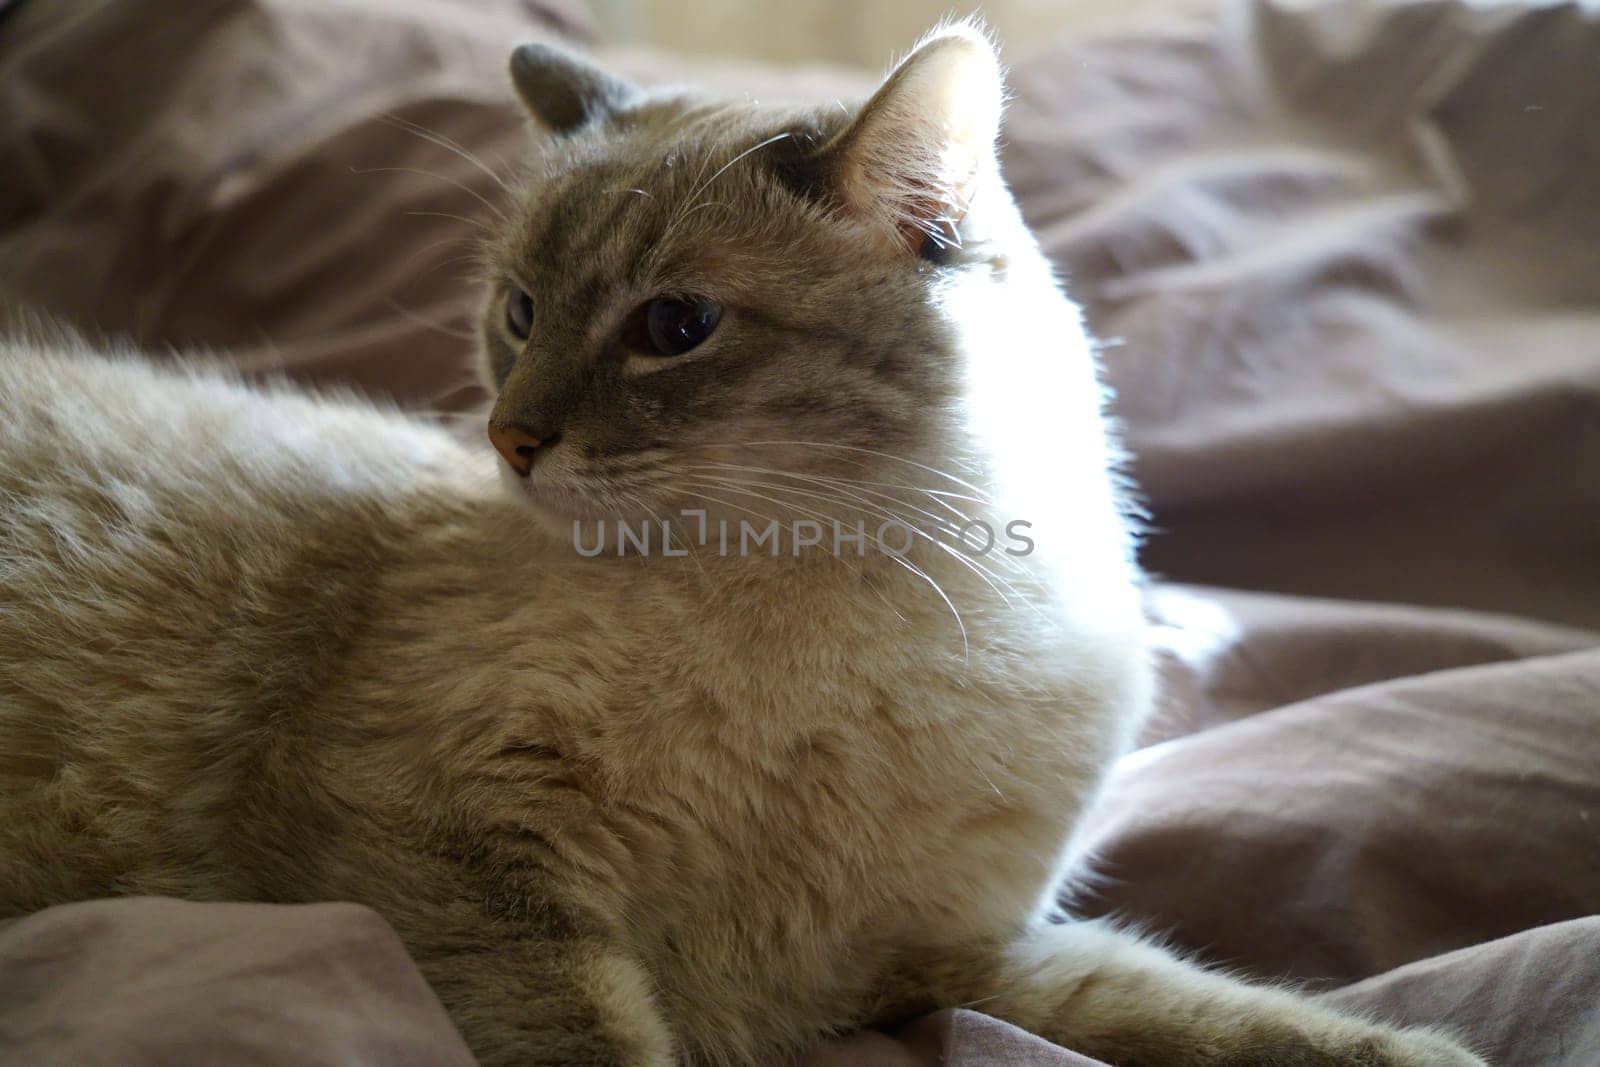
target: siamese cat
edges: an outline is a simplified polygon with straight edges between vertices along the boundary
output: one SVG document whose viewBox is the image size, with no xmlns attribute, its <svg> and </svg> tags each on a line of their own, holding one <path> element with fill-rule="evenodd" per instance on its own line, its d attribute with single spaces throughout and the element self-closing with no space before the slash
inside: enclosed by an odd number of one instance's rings
<svg viewBox="0 0 1600 1067">
<path fill-rule="evenodd" d="M 380 407 L 32 340 L 0 347 L 0 915 L 122 893 L 240 901 L 361 901 L 396 929 L 485 1064 L 770 1064 L 847 1029 L 965 1004 L 1113 1064 L 1467 1067 L 1483 1062 L 1439 1033 L 1389 1028 L 1201 968 L 1114 926 L 1057 915 L 1054 892 L 1074 865 L 1073 830 L 1145 712 L 1153 682 L 1129 530 L 1090 343 L 1003 183 L 995 148 L 1004 94 L 993 46 L 970 24 L 929 36 L 862 106 L 788 110 L 643 91 L 557 49 L 528 44 L 512 55 L 513 85 L 542 132 L 539 150 L 489 249 L 481 365 L 496 398 L 481 448 Z"/>
</svg>

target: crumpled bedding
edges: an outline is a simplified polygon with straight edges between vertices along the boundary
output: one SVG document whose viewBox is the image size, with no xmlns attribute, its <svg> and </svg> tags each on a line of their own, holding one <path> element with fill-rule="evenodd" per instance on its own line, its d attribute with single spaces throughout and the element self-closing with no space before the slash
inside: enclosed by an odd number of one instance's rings
<svg viewBox="0 0 1600 1067">
<path fill-rule="evenodd" d="M 1600 192 L 1600 14 L 1577 5 L 1415 0 L 1229 3 L 1211 12 L 1036 53 L 1013 67 L 1004 164 L 1023 208 L 1097 333 L 1150 518 L 1142 557 L 1156 579 L 1148 597 L 1166 684 L 1140 749 L 1122 763 L 1085 831 L 1094 873 L 1071 893 L 1079 913 L 1123 916 L 1214 962 L 1263 978 L 1295 980 L 1331 1003 L 1395 1021 L 1447 1027 L 1508 1067 L 1591 1067 L 1600 1060 Z M 458 258 L 496 188 L 466 153 L 503 172 L 527 135 L 502 82 L 508 40 L 576 33 L 582 18 L 553 4 L 254 0 L 114 0 L 89 7 L 30 0 L 0 19 L 0 291 L 97 335 L 163 348 L 223 348 L 250 371 L 349 384 L 449 417 L 475 405 L 464 341 L 477 298 Z M 157 1062 L 224 1046 L 251 1063 L 399 1062 L 381 1029 L 433 1062 L 459 1062 L 460 1041 L 370 912 L 140 900 L 68 905 L 0 927 L 0 1062 Z M 825 1044 L 807 1064 L 1083 1064 L 1092 1062 L 969 1009 Z M 707 82 L 761 97 L 859 96 L 870 80 L 847 71 L 795 71 L 610 50 L 608 60 L 645 80 Z M 189 938 L 244 954 L 220 969 Z"/>
<path fill-rule="evenodd" d="M 0 1062 L 35 1067 L 138 1067 L 180 1064 L 293 1064 L 306 1067 L 382 1064 L 400 1067 L 472 1067 L 474 1059 L 398 938 L 375 912 L 351 903 L 284 905 L 186 902 L 159 898 L 116 898 L 64 905 L 0 924 Z"/>
</svg>

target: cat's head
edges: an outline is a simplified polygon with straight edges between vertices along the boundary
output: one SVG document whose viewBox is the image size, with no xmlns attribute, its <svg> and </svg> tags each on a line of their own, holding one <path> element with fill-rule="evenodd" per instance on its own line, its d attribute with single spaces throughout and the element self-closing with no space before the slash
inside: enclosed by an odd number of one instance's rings
<svg viewBox="0 0 1600 1067">
<path fill-rule="evenodd" d="M 732 515 L 817 506 L 846 487 L 910 483 L 951 491 L 929 468 L 946 469 L 960 433 L 970 376 L 956 293 L 965 281 L 1000 284 L 1016 233 L 1033 250 L 1000 179 L 994 151 L 1004 92 L 993 47 L 980 31 L 964 23 L 935 32 L 895 69 L 866 103 L 853 110 L 835 102 L 807 111 L 645 92 L 564 52 L 534 44 L 517 49 L 511 67 L 517 93 L 545 133 L 530 178 L 491 257 L 491 290 L 482 322 L 485 373 L 497 398 L 488 425 L 509 485 L 545 515 L 557 519 L 659 516 L 697 507 Z"/>
</svg>

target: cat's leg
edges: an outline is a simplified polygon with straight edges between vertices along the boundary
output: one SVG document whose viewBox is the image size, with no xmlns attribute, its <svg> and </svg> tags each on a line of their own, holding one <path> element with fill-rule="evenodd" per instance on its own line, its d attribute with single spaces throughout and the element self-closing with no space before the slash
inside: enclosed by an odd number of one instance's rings
<svg viewBox="0 0 1600 1067">
<path fill-rule="evenodd" d="M 485 951 L 450 956 L 422 967 L 483 1067 L 506 1065 L 587 1064 L 597 1067 L 667 1067 L 675 1062 L 674 1041 L 644 969 L 624 953 L 597 942 L 518 942 L 508 933 L 509 944 Z"/>
<path fill-rule="evenodd" d="M 954 953 L 935 961 L 928 972 L 937 1002 L 947 1006 L 969 1004 L 1048 1039 L 1122 1067 L 1481 1067 L 1484 1062 L 1448 1039 L 1426 1031 L 1393 1029 L 1335 1013 L 1285 990 L 1244 983 L 1188 963 L 1132 935 L 1095 921 L 1041 926 L 1002 952 Z"/>
</svg>

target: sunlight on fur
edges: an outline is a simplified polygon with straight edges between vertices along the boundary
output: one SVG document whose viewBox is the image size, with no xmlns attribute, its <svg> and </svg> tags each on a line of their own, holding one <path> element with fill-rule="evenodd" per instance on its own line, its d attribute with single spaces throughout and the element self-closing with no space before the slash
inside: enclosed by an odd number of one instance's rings
<svg viewBox="0 0 1600 1067">
<path fill-rule="evenodd" d="M 770 108 L 642 89 L 549 45 L 517 48 L 510 73 L 539 135 L 524 175 L 495 211 L 482 254 L 481 368 L 495 399 L 482 440 L 468 447 L 425 421 L 348 397 L 248 385 L 226 373 L 13 338 L 0 355 L 0 917 L 105 895 L 164 894 L 202 900 L 361 902 L 394 927 L 482 1063 L 771 1064 L 843 1031 L 964 1004 L 1116 1065 L 1483 1066 L 1449 1039 L 1341 1015 L 1300 997 L 1212 972 L 1106 923 L 1046 920 L 1080 818 L 1144 717 L 1154 684 L 1128 511 L 1091 346 L 1005 187 L 994 149 L 1004 88 L 990 43 L 975 24 L 957 23 L 929 36 L 861 107 Z M 572 523 L 610 517 L 677 523 L 684 509 L 735 522 L 940 520 L 901 553 L 782 549 L 579 554 Z M 1030 523 L 1037 552 L 967 554 L 938 535 L 969 519 Z"/>
</svg>

